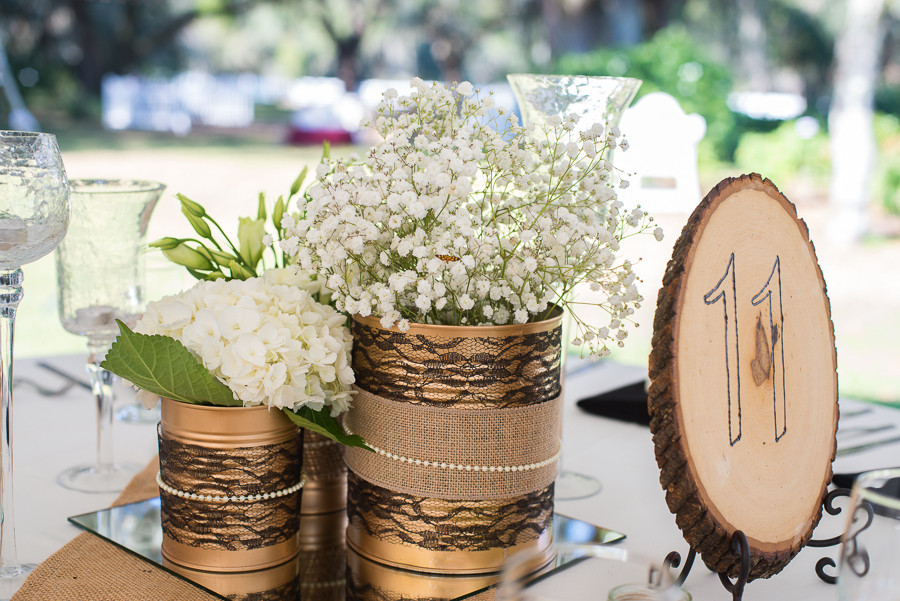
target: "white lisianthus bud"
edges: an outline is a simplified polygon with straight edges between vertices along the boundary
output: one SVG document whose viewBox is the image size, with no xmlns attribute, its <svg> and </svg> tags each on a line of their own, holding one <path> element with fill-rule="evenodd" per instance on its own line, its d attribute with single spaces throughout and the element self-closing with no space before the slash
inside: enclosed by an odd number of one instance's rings
<svg viewBox="0 0 900 601">
<path fill-rule="evenodd" d="M 141 403 L 144 408 L 149 410 L 154 408 L 160 400 L 160 396 L 141 389 L 136 392 L 136 399 Z"/>
</svg>

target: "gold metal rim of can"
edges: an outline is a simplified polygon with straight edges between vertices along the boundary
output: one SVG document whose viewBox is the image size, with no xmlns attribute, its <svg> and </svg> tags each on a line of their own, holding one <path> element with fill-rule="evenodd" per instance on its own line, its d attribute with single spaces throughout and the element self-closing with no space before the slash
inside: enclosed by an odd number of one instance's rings
<svg viewBox="0 0 900 601">
<path fill-rule="evenodd" d="M 302 516 L 325 514 L 340 511 L 346 508 L 347 486 L 346 471 L 337 479 L 321 480 L 308 479 L 303 489 L 300 512 Z"/>
<path fill-rule="evenodd" d="M 189 546 L 173 540 L 164 534 L 161 546 L 161 551 L 163 558 L 186 568 L 207 572 L 246 572 L 267 569 L 286 563 L 296 557 L 300 550 L 300 536 L 298 532 L 289 539 L 281 543 L 257 549 L 239 550 L 215 549 L 207 549 Z"/>
<path fill-rule="evenodd" d="M 227 572 L 192 569 L 164 558 L 163 567 L 186 577 L 193 582 L 212 591 L 221 596 L 236 595 L 244 595 L 267 591 L 284 585 L 299 577 L 300 567 L 299 555 L 294 558 L 270 568 L 253 571 Z"/>
<path fill-rule="evenodd" d="M 501 571 L 508 557 L 519 552 L 531 552 L 535 554 L 535 563 L 542 565 L 551 560 L 555 552 L 552 545 L 552 528 L 548 528 L 535 540 L 505 548 L 498 548 L 480 551 L 432 551 L 399 544 L 389 543 L 373 538 L 351 524 L 347 530 L 347 542 L 349 547 L 362 556 L 371 560 L 391 567 L 423 573 L 476 575 Z"/>
<path fill-rule="evenodd" d="M 226 449 L 278 444 L 298 435 L 299 429 L 281 410 L 271 409 L 265 405 L 249 407 L 231 407 L 195 405 L 163 398 L 160 428 L 167 438 L 190 444 L 197 444 L 211 448 Z"/>
<path fill-rule="evenodd" d="M 389 328 L 382 328 L 379 317 L 373 316 L 362 317 L 358 315 L 352 315 L 354 321 L 374 329 L 380 329 L 410 335 L 423 335 L 436 337 L 477 338 L 515 336 L 545 332 L 555 329 L 562 321 L 562 310 L 549 318 L 541 321 L 519 324 L 510 324 L 498 326 L 457 326 L 415 323 L 410 323 L 407 332 L 401 332 L 396 326 Z"/>
</svg>

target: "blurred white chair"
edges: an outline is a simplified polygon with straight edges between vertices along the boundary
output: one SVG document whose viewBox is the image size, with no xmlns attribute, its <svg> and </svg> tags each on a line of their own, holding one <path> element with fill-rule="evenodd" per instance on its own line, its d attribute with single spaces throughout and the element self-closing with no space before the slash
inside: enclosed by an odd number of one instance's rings
<svg viewBox="0 0 900 601">
<path fill-rule="evenodd" d="M 706 132 L 706 120 L 698 114 L 686 114 L 674 97 L 662 92 L 654 92 L 643 97 L 623 114 L 620 126 L 629 143 L 628 151 L 615 150 L 615 165 L 629 182 L 629 187 L 618 191 L 619 198 L 630 208 L 639 204 L 651 214 L 672 213 L 690 213 L 701 199 L 697 165 L 697 147 Z"/>
</svg>

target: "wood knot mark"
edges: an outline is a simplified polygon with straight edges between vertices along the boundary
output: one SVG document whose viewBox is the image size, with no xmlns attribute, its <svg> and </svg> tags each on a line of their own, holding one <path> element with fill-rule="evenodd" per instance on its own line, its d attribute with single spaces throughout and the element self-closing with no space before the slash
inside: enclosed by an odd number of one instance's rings
<svg viewBox="0 0 900 601">
<path fill-rule="evenodd" d="M 778 331 L 776 327 L 772 327 L 772 342 L 770 344 L 766 329 L 763 325 L 761 312 L 757 317 L 755 332 L 755 354 L 750 364 L 752 377 L 756 385 L 759 386 L 769 379 L 772 371 L 772 350 L 779 337 Z"/>
</svg>

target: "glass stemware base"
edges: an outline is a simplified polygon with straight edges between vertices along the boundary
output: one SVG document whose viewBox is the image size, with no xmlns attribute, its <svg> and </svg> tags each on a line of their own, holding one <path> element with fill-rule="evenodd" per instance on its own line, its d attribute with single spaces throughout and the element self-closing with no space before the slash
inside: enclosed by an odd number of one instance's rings
<svg viewBox="0 0 900 601">
<path fill-rule="evenodd" d="M 80 465 L 67 469 L 58 475 L 57 482 L 65 488 L 82 492 L 101 493 L 120 492 L 143 467 L 137 465 L 125 462 L 127 463 L 116 463 L 108 466 L 88 465 Z"/>
<path fill-rule="evenodd" d="M 26 563 L 19 563 L 11 565 L 5 565 L 0 568 L 0 601 L 8 601 L 21 587 L 28 575 L 37 567 L 36 564 Z"/>
<path fill-rule="evenodd" d="M 586 498 L 596 495 L 602 490 L 602 485 L 600 481 L 592 476 L 576 472 L 563 470 L 559 474 L 555 482 L 554 489 L 554 495 L 557 500 L 574 500 Z"/>
</svg>

